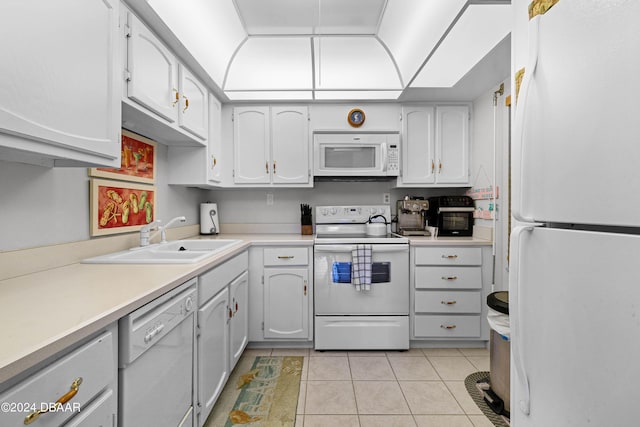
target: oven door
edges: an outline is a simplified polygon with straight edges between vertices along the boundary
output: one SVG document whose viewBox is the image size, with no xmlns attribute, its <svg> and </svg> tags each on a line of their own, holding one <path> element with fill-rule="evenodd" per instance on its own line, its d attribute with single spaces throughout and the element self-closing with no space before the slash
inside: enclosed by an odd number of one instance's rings
<svg viewBox="0 0 640 427">
<path fill-rule="evenodd" d="M 352 251 L 355 246 L 350 244 L 336 245 L 321 245 L 314 246 L 314 287 L 315 315 L 407 315 L 409 311 L 409 249 L 407 244 L 372 244 L 372 283 L 369 291 L 357 291 L 351 280 L 351 273 Z"/>
<path fill-rule="evenodd" d="M 474 221 L 473 216 L 473 212 L 465 211 L 466 212 L 454 211 L 439 212 L 438 229 L 438 236 L 461 236 L 470 237 L 473 233 L 473 225 Z"/>
</svg>

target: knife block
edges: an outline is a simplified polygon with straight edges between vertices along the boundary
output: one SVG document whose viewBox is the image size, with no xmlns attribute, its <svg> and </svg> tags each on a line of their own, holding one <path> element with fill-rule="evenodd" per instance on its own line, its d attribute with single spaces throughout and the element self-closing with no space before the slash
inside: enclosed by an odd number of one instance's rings
<svg viewBox="0 0 640 427">
<path fill-rule="evenodd" d="M 302 215 L 301 218 L 301 234 L 304 235 L 311 235 L 313 234 L 313 230 L 312 219 L 311 215 Z"/>
</svg>

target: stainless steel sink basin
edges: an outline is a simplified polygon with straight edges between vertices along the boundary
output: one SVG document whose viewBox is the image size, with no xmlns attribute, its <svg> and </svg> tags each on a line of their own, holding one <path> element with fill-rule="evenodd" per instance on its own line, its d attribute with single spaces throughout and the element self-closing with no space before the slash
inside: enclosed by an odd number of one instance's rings
<svg viewBox="0 0 640 427">
<path fill-rule="evenodd" d="M 241 241 L 239 240 L 195 240 L 181 240 L 158 244 L 145 247 L 134 248 L 126 251 L 122 251 L 95 257 L 82 260 L 83 263 L 111 264 L 174 264 L 195 263 L 224 250 Z"/>
</svg>

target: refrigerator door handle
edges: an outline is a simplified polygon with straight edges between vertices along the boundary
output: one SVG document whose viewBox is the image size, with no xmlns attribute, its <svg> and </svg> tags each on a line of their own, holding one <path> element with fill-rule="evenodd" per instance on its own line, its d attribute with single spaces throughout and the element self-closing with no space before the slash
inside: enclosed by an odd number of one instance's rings
<svg viewBox="0 0 640 427">
<path fill-rule="evenodd" d="M 527 375 L 524 363 L 524 356 L 521 348 L 521 344 L 523 340 L 522 328 L 520 324 L 522 310 L 521 310 L 519 274 L 520 266 L 519 262 L 521 247 L 520 248 L 521 237 L 524 232 L 531 232 L 539 224 L 531 224 L 524 226 L 518 226 L 513 229 L 511 236 L 511 256 L 509 269 L 510 273 L 509 296 L 511 339 L 512 360 L 516 371 L 515 386 L 518 390 L 522 390 L 522 394 L 519 397 L 517 404 L 521 412 L 527 416 L 530 412 L 530 389 Z"/>
<path fill-rule="evenodd" d="M 519 90 L 516 95 L 519 99 L 516 104 L 514 126 L 514 133 L 516 140 L 513 145 L 514 151 L 514 168 L 516 172 L 512 177 L 513 181 L 512 190 L 513 194 L 512 215 L 515 219 L 521 222 L 534 222 L 534 219 L 526 216 L 523 212 L 523 197 L 524 167 L 525 137 L 524 139 L 526 102 L 531 80 L 533 79 L 538 59 L 538 37 L 540 14 L 529 21 L 529 42 L 528 57 L 522 82 Z"/>
</svg>

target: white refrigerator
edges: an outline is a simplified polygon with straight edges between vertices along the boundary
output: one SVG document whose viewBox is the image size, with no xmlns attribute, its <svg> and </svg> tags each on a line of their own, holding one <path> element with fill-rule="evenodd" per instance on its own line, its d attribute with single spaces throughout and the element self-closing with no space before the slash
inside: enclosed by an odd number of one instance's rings
<svg viewBox="0 0 640 427">
<path fill-rule="evenodd" d="M 513 74 L 524 65 L 524 78 L 519 90 L 512 133 L 512 217 L 514 225 L 510 242 L 511 397 L 511 424 L 516 427 L 640 426 L 640 22 L 640 0 L 560 0 L 546 12 L 529 20 L 527 14 L 528 1 L 513 0 L 514 24 L 512 36 Z"/>
</svg>

